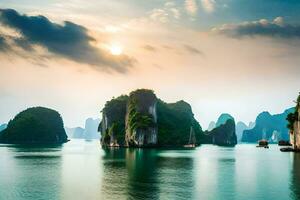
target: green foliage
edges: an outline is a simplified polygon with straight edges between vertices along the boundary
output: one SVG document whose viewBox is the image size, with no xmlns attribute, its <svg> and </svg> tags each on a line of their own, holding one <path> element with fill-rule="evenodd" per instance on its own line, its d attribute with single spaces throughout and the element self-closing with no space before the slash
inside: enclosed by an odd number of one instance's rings
<svg viewBox="0 0 300 200">
<path fill-rule="evenodd" d="M 128 124 L 130 131 L 130 133 L 132 133 L 136 130 L 138 129 L 142 129 L 144 130 L 148 128 L 149 127 L 154 126 L 154 121 L 152 115 L 151 115 L 147 113 L 138 112 L 137 109 L 137 100 L 133 95 L 131 92 L 131 97 L 129 101 L 128 110 Z"/>
<path fill-rule="evenodd" d="M 156 105 L 157 117 L 157 125 L 149 111 L 149 106 L 152 106 L 158 100 L 152 90 L 140 89 L 130 93 L 129 97 L 127 96 L 122 96 L 107 102 L 103 111 L 109 119 L 109 126 L 107 130 L 102 130 L 102 139 L 107 145 L 110 141 L 110 136 L 113 135 L 118 138 L 118 142 L 121 146 L 125 139 L 125 117 L 127 112 L 127 128 L 129 129 L 129 133 L 133 134 L 137 129 L 141 129 L 145 130 L 150 127 L 157 127 L 158 131 L 158 146 L 180 146 L 188 144 L 189 140 L 191 127 L 193 128 L 197 144 L 200 144 L 202 132 L 201 126 L 199 124 L 194 118 L 191 107 L 188 103 L 181 101 L 170 104 L 164 103 L 163 101 L 159 100 Z"/>
<path fill-rule="evenodd" d="M 225 123 L 217 127 L 210 131 L 206 131 L 205 134 L 206 139 L 202 142 L 206 143 L 219 145 L 228 146 L 236 145 L 237 143 L 237 138 L 235 132 L 235 121 L 232 119 L 228 119 Z"/>
<path fill-rule="evenodd" d="M 187 144 L 189 141 L 190 132 L 190 128 L 193 127 L 195 134 L 196 139 L 196 143 L 199 144 L 202 130 L 198 122 L 194 119 L 192 111 L 190 105 L 184 101 L 180 101 L 175 103 L 168 104 L 160 100 L 159 100 L 157 104 L 157 108 L 158 132 L 158 145 L 163 146 L 181 146 Z"/>
<path fill-rule="evenodd" d="M 152 115 L 148 112 L 149 106 L 153 106 L 156 101 L 156 97 L 153 91 L 152 90 L 144 89 L 139 89 L 130 93 L 129 98 L 128 105 L 127 110 L 128 108 L 128 125 L 129 133 L 128 131 L 129 136 L 133 136 L 132 135 L 135 131 L 136 130 L 140 129 L 142 130 L 146 130 L 150 127 L 154 127 L 155 123 Z"/>
<path fill-rule="evenodd" d="M 105 116 L 106 116 L 110 123 L 106 128 L 108 129 L 102 130 L 103 126 L 103 120 L 100 124 L 98 130 L 101 130 L 100 131 L 102 135 L 102 139 L 105 144 L 109 144 L 110 140 L 111 135 L 112 136 L 116 139 L 119 144 L 123 144 L 125 139 L 125 123 L 126 107 L 128 100 L 128 96 L 126 95 L 122 95 L 118 97 L 106 102 L 105 106 L 102 111 Z"/>
<path fill-rule="evenodd" d="M 62 143 L 67 141 L 67 136 L 65 132 L 62 119 L 58 112 L 47 108 L 39 107 L 34 107 L 21 112 L 15 116 L 15 118 L 8 123 L 7 129 L 5 129 L 1 135 L 0 140 L 1 142 L 10 143 Z"/>
<path fill-rule="evenodd" d="M 294 123 L 300 119 L 298 119 L 299 113 L 298 113 L 300 106 L 300 92 L 299 94 L 296 101 L 295 111 L 292 113 L 288 114 L 287 118 L 286 119 L 288 122 L 287 127 L 289 130 L 293 130 L 294 126 Z"/>
<path fill-rule="evenodd" d="M 137 89 L 129 94 L 129 98 L 131 102 L 129 103 L 134 103 L 134 105 L 137 105 L 137 101 L 138 103 L 140 108 L 146 107 L 151 104 L 156 100 L 156 95 L 155 95 L 153 90 L 145 89 Z"/>
</svg>

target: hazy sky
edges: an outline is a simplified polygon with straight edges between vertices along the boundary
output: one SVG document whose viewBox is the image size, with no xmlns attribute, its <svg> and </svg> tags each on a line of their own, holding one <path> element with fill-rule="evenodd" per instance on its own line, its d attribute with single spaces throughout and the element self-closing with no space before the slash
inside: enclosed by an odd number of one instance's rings
<svg viewBox="0 0 300 200">
<path fill-rule="evenodd" d="M 183 99 L 191 104 L 196 117 L 204 129 L 222 113 L 231 113 L 237 121 L 254 121 L 258 113 L 265 111 L 279 113 L 293 105 L 300 88 L 300 0 L 294 0 L 176 0 L 172 1 L 154 0 L 111 0 L 107 1 L 91 0 L 48 0 L 0 0 L 0 123 L 6 122 L 20 111 L 33 106 L 45 106 L 58 110 L 63 117 L 66 126 L 83 126 L 85 119 L 89 117 L 98 117 L 106 101 L 121 94 L 126 94 L 137 88 L 152 88 L 158 97 L 167 102 L 173 102 Z"/>
</svg>

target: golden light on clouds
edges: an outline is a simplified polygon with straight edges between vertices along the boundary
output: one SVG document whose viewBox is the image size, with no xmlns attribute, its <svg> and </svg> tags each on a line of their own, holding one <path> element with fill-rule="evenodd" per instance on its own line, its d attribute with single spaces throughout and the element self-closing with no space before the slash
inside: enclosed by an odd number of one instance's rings
<svg viewBox="0 0 300 200">
<path fill-rule="evenodd" d="M 112 55 L 121 55 L 123 52 L 123 48 L 120 44 L 114 43 L 110 45 L 109 48 L 110 51 Z"/>
</svg>

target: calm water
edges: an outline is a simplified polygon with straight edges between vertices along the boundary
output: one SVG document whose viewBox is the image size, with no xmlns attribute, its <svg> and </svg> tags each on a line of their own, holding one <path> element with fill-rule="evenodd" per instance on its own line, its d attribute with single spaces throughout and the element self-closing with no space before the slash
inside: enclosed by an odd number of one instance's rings
<svg viewBox="0 0 300 200">
<path fill-rule="evenodd" d="M 300 199 L 300 154 L 286 153 L 281 153 L 276 145 L 271 145 L 270 149 L 259 149 L 252 145 L 239 145 L 234 148 L 227 148 L 208 145 L 204 145 L 194 150 L 147 150 L 131 149 L 109 150 L 105 151 L 100 148 L 98 141 L 89 142 L 81 140 L 74 140 L 60 147 L 44 148 L 0 145 L 0 200 L 25 199 L 36 200 L 43 199 L 47 200 L 52 199 L 119 199 L 231 199 Z"/>
</svg>

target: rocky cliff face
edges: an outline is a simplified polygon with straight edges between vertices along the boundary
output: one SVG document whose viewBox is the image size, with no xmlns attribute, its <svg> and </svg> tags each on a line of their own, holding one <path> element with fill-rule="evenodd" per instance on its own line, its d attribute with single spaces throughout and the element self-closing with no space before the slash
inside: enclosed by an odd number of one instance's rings
<svg viewBox="0 0 300 200">
<path fill-rule="evenodd" d="M 157 99 L 153 91 L 144 89 L 140 89 L 130 93 L 129 98 L 127 105 L 127 109 L 125 121 L 126 134 L 125 138 L 126 140 L 126 144 L 130 146 L 153 146 L 157 144 L 157 113 L 156 109 Z"/>
<path fill-rule="evenodd" d="M 115 98 L 107 102 L 106 102 L 105 106 L 102 111 L 102 120 L 100 124 L 99 125 L 98 129 L 101 133 L 101 142 L 103 146 L 116 145 L 124 146 L 125 142 L 125 125 L 126 107 L 128 100 L 128 96 L 124 95 L 117 98 Z"/>
<path fill-rule="evenodd" d="M 269 140 L 271 142 L 276 142 L 279 140 L 289 140 L 289 132 L 287 127 L 287 123 L 286 119 L 288 114 L 293 112 L 295 108 L 291 108 L 284 111 L 284 112 L 280 114 L 272 115 L 268 112 L 264 112 L 260 113 L 256 119 L 255 123 L 255 127 L 253 129 L 247 130 L 244 131 L 242 137 L 242 142 L 246 142 L 255 143 L 260 140 L 263 139 Z"/>
<path fill-rule="evenodd" d="M 293 148 L 299 150 L 300 148 L 300 95 L 299 95 L 297 100 L 297 104 L 295 108 L 295 111 L 291 113 L 287 116 L 288 125 L 290 136 L 290 143 L 292 144 Z"/>
</svg>

